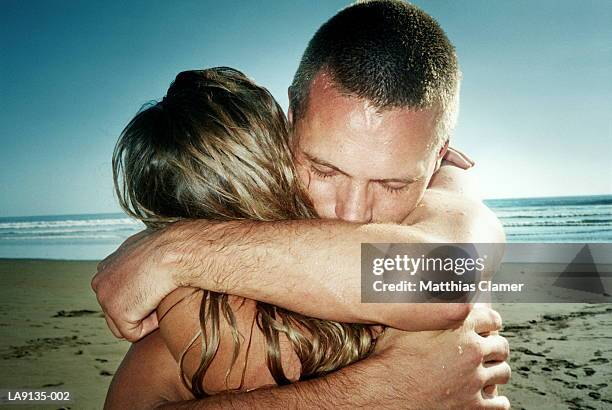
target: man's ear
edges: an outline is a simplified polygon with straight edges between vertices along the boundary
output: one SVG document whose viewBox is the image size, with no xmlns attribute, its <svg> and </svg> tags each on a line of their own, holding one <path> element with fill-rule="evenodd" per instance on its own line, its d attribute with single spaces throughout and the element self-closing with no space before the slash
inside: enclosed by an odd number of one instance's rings
<svg viewBox="0 0 612 410">
<path fill-rule="evenodd" d="M 291 87 L 288 87 L 288 94 L 289 106 L 287 114 L 287 119 L 290 126 L 293 126 L 293 112 L 291 108 L 291 104 L 292 92 Z"/>
</svg>

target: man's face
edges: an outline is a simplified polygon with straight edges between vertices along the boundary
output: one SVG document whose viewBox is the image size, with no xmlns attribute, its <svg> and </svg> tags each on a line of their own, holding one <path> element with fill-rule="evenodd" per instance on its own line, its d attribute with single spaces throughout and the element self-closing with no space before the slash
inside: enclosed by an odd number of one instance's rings
<svg viewBox="0 0 612 410">
<path fill-rule="evenodd" d="M 421 199 L 435 170 L 439 152 L 435 143 L 436 110 L 424 110 L 418 111 L 402 108 L 379 112 L 365 100 L 342 95 L 324 75 L 320 73 L 312 83 L 307 112 L 296 123 L 294 129 L 294 147 L 298 172 L 307 189 L 319 216 L 323 218 L 365 223 L 370 222 L 400 222 L 414 209 Z"/>
</svg>

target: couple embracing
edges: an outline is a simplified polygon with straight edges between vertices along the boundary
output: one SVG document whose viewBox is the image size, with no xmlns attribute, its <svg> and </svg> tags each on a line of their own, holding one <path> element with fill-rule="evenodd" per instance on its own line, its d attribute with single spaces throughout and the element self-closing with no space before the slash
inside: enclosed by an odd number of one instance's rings
<svg viewBox="0 0 612 410">
<path fill-rule="evenodd" d="M 440 26 L 422 10 L 401 1 L 379 0 L 356 3 L 340 11 L 319 29 L 309 43 L 289 89 L 289 111 L 287 117 L 269 92 L 236 69 L 222 67 L 180 72 L 161 101 L 144 107 L 123 130 L 114 152 L 113 167 L 117 197 L 125 211 L 144 222 L 148 229 L 128 239 L 117 251 L 101 262 L 92 284 L 113 334 L 134 342 L 112 381 L 104 407 L 189 409 L 224 407 L 306 408 L 335 407 L 436 408 L 509 408 L 509 401 L 496 390 L 510 378 L 507 341 L 498 334 L 502 319 L 489 306 L 465 303 L 430 304 L 360 303 L 360 243 L 497 243 L 505 241 L 499 221 L 477 197 L 469 170 L 474 162 L 448 145 L 458 113 L 460 73 L 455 50 Z"/>
</svg>

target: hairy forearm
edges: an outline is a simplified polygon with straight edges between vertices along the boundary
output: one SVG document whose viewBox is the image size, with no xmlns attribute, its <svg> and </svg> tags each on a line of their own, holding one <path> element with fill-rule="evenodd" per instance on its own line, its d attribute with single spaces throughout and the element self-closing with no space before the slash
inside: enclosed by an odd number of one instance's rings
<svg viewBox="0 0 612 410">
<path fill-rule="evenodd" d="M 245 221 L 214 223 L 206 221 L 191 221 L 179 224 L 175 232 L 176 238 L 171 241 L 176 257 L 173 264 L 177 266 L 175 278 L 178 284 L 232 294 L 273 304 L 310 316 L 339 321 L 377 323 L 406 328 L 402 323 L 406 318 L 397 317 L 398 323 L 388 323 L 397 315 L 387 314 L 393 307 L 376 304 L 360 304 L 361 267 L 360 262 L 361 243 L 410 242 L 420 242 L 425 241 L 419 231 L 396 225 L 362 225 L 336 221 L 314 220 L 298 221 L 265 222 Z M 418 330 L 408 326 L 407 330 Z"/>
<path fill-rule="evenodd" d="M 293 384 L 285 387 L 262 389 L 246 393 L 234 394 L 225 394 L 215 395 L 204 399 L 165 403 L 157 407 L 156 410 L 185 410 L 208 409 L 242 409 L 246 408 L 253 409 L 292 408 L 320 408 L 315 405 L 314 400 L 310 400 L 310 404 L 306 404 L 299 399 L 298 391 Z"/>
<path fill-rule="evenodd" d="M 453 184 L 453 170 L 449 169 L 434 179 L 435 189 L 428 190 L 421 204 L 402 225 L 392 224 L 357 224 L 334 220 L 305 220 L 266 222 L 249 221 L 213 222 L 202 220 L 186 221 L 173 226 L 165 235 L 169 245 L 167 254 L 178 284 L 232 294 L 273 304 L 313 317 L 348 322 L 378 323 L 406 330 L 426 330 L 452 327 L 468 313 L 464 307 L 442 306 L 438 307 L 400 304 L 361 304 L 361 277 L 360 255 L 362 243 L 426 243 L 473 242 L 475 238 L 489 235 L 476 235 L 470 213 L 477 206 L 460 197 L 454 204 L 443 188 Z M 482 231 L 492 231 L 479 221 Z"/>
<path fill-rule="evenodd" d="M 402 408 L 409 408 L 407 398 L 409 392 L 398 392 L 391 388 L 387 389 L 380 389 L 385 380 L 373 380 L 373 375 L 379 374 L 383 367 L 382 361 L 379 357 L 375 356 L 320 378 L 279 387 L 260 389 L 246 393 L 214 395 L 200 400 L 194 400 L 170 403 L 166 403 L 156 408 L 161 410 L 229 409 L 259 408 L 263 409 L 282 408 L 319 409 L 323 408 L 336 409 L 341 408 L 380 407 L 381 403 L 402 401 Z M 382 390 L 387 390 L 388 395 L 381 395 Z"/>
</svg>

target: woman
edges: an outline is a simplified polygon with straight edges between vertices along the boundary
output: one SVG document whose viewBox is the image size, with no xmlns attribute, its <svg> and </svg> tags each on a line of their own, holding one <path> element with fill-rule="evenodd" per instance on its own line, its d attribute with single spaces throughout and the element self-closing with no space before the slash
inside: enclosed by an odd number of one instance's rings
<svg viewBox="0 0 612 410">
<path fill-rule="evenodd" d="M 300 184 L 291 159 L 286 121 L 282 109 L 267 90 L 258 86 L 237 70 L 222 67 L 205 70 L 181 72 L 175 79 L 162 101 L 147 107 L 136 115 L 122 133 L 114 152 L 113 167 L 116 190 L 120 204 L 127 213 L 154 229 L 184 218 L 218 220 L 252 219 L 265 221 L 316 217 L 315 212 Z M 160 336 L 178 363 L 180 379 L 195 397 L 226 391 L 242 391 L 272 385 L 280 385 L 330 372 L 365 357 L 372 352 L 380 327 L 326 321 L 307 317 L 263 303 L 218 293 L 184 288 L 168 296 L 158 310 Z M 174 321 L 192 311 L 193 323 Z M 111 386 L 107 406 L 114 407 L 113 390 Z M 116 378 L 121 378 L 121 368 Z"/>
<path fill-rule="evenodd" d="M 292 160 L 286 121 L 282 110 L 267 90 L 258 86 L 240 72 L 229 68 L 214 68 L 206 70 L 181 72 L 171 86 L 162 101 L 146 107 L 127 125 L 117 144 L 113 159 L 115 186 L 120 203 L 124 210 L 153 229 L 187 218 L 201 218 L 221 221 L 247 219 L 266 221 L 317 217 L 299 181 Z M 157 309 L 161 329 L 132 346 L 114 378 L 107 397 L 106 408 L 142 407 L 150 408 L 160 403 L 191 399 L 226 391 L 243 391 L 320 376 L 361 359 L 371 354 L 383 330 L 378 326 L 341 323 L 310 318 L 260 302 L 202 290 L 182 288 L 169 295 Z"/>
</svg>

